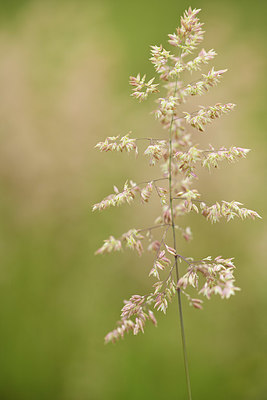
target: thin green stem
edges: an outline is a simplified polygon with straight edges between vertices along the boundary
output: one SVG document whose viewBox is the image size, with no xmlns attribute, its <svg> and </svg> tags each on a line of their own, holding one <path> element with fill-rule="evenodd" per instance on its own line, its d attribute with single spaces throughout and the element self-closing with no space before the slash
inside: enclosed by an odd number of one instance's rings
<svg viewBox="0 0 267 400">
<path fill-rule="evenodd" d="M 132 188 L 136 187 L 143 184 L 147 184 L 151 182 L 155 182 L 165 180 L 169 178 L 166 177 L 162 178 L 152 179 L 148 181 L 143 181 L 136 184 L 131 187 Z"/>
<path fill-rule="evenodd" d="M 186 347 L 185 332 L 184 327 L 182 307 L 181 294 L 180 287 L 177 290 L 180 324 L 182 341 L 184 362 L 186 378 L 188 396 L 188 400 L 192 400 L 190 380 L 188 362 Z M 176 252 L 176 243 L 175 228 L 173 207 L 172 202 L 173 202 L 172 191 L 172 128 L 174 117 L 173 113 L 170 125 L 169 134 L 169 201 L 171 213 L 171 223 L 173 235 L 173 241 L 174 245 L 173 246 Z M 178 256 L 175 256 L 175 260 L 176 278 L 178 284 L 179 277 L 178 260 Z M 175 96 L 177 90 L 178 78 L 176 78 L 175 86 L 174 95 Z"/>
<path fill-rule="evenodd" d="M 162 138 L 163 139 L 158 138 L 154 138 L 150 137 L 152 138 L 147 137 L 143 137 L 141 138 L 137 138 L 134 140 L 146 140 L 154 142 L 162 141 L 166 142 L 166 139 Z"/>
<path fill-rule="evenodd" d="M 138 232 L 149 231 L 153 230 L 154 229 L 160 228 L 161 227 L 170 226 L 170 224 L 166 224 L 167 223 L 163 224 L 160 224 L 156 225 L 146 228 L 138 229 Z"/>
</svg>

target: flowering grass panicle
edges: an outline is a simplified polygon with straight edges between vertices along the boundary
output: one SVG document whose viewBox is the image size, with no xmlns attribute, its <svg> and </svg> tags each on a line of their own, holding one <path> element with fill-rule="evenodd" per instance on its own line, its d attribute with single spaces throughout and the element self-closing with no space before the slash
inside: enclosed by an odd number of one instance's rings
<svg viewBox="0 0 267 400">
<path fill-rule="evenodd" d="M 162 176 L 136 184 L 132 181 L 126 182 L 121 192 L 115 185 L 113 193 L 93 206 L 93 210 L 103 210 L 111 206 L 118 206 L 126 203 L 131 204 L 138 194 L 142 203 L 148 203 L 153 193 L 158 197 L 160 212 L 153 225 L 148 228 L 131 229 L 116 239 L 111 235 L 96 252 L 97 255 L 114 251 L 122 251 L 123 247 L 135 250 L 140 257 L 145 248 L 155 254 L 147 271 L 149 277 L 154 280 L 146 295 L 135 294 L 125 301 L 121 311 L 121 317 L 115 329 L 106 335 L 105 342 L 113 342 L 124 337 L 126 333 L 131 332 L 135 335 L 144 331 L 146 322 L 150 322 L 156 326 L 157 322 L 153 310 L 160 311 L 165 314 L 174 296 L 178 295 L 179 313 L 188 395 L 188 399 L 192 399 L 186 348 L 181 298 L 182 294 L 195 309 L 202 309 L 203 301 L 200 296 L 209 299 L 216 294 L 227 300 L 239 290 L 235 283 L 233 258 L 209 257 L 196 261 L 192 258 L 183 256 L 178 250 L 175 236 L 178 232 L 187 241 L 192 240 L 192 232 L 189 226 L 180 226 L 178 218 L 192 212 L 197 213 L 212 223 L 218 222 L 223 218 L 229 221 L 234 218 L 260 218 L 258 213 L 243 207 L 241 203 L 236 201 L 219 201 L 212 205 L 206 205 L 208 193 L 204 198 L 194 186 L 200 168 L 216 169 L 223 160 L 232 163 L 245 158 L 250 150 L 245 148 L 232 146 L 228 149 L 223 147 L 216 150 L 211 144 L 208 149 L 201 149 L 196 144 L 199 132 L 204 132 L 209 124 L 234 110 L 236 104 L 228 103 L 224 104 L 220 103 L 207 107 L 201 106 L 198 110 L 189 113 L 184 108 L 185 103 L 193 96 L 203 95 L 217 85 L 227 69 L 216 70 L 212 66 L 207 73 L 203 73 L 191 82 L 186 82 L 183 73 L 187 71 L 198 74 L 202 67 L 212 61 L 217 53 L 212 49 L 207 51 L 202 47 L 194 57 L 194 52 L 203 40 L 204 31 L 198 17 L 199 10 L 189 8 L 181 18 L 180 25 L 175 32 L 169 35 L 169 40 L 172 50 L 167 50 L 161 45 L 151 47 L 151 61 L 158 76 L 146 81 L 146 75 L 131 76 L 130 81 L 133 91 L 132 96 L 140 101 L 146 100 L 149 96 L 160 92 L 160 96 L 155 100 L 157 107 L 154 114 L 164 130 L 161 138 L 130 138 L 130 133 L 123 136 L 109 137 L 95 146 L 102 152 L 114 151 L 138 153 L 137 140 L 150 141 L 143 154 L 149 158 L 148 164 L 153 167 L 157 163 L 161 164 Z M 192 289 L 196 292 L 196 296 L 190 297 Z"/>
</svg>

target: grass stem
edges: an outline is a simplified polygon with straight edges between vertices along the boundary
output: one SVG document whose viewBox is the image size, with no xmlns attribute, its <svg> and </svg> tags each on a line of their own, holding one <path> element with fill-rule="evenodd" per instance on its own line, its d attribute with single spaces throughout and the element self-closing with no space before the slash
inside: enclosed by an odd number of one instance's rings
<svg viewBox="0 0 267 400">
<path fill-rule="evenodd" d="M 186 379 L 188 398 L 188 400 L 192 400 L 190 380 L 186 344 L 184 325 L 182 308 L 181 293 L 180 288 L 178 288 L 177 291 L 178 302 L 179 314 L 181 333 L 183 352 Z M 169 132 L 169 203 L 171 214 L 171 223 L 173 235 L 173 246 L 177 254 L 176 243 L 175 228 L 173 207 L 172 186 L 172 127 L 174 118 L 174 114 L 173 114 L 170 125 Z M 175 259 L 175 265 L 177 284 L 179 279 L 178 257 L 176 254 Z M 174 96 L 176 95 L 178 79 L 177 77 L 175 85 Z"/>
</svg>

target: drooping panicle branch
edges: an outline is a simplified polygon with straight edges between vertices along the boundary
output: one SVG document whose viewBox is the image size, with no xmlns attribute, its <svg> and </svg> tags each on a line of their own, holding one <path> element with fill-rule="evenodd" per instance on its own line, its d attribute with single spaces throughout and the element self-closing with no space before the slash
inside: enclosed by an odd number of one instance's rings
<svg viewBox="0 0 267 400">
<path fill-rule="evenodd" d="M 220 117 L 224 114 L 229 112 L 233 110 L 235 106 L 235 104 L 230 103 L 224 104 L 218 103 L 213 106 L 205 107 L 201 106 L 199 111 L 198 112 L 194 114 L 189 114 L 191 113 L 184 112 L 185 116 L 185 119 L 188 124 L 202 132 L 204 132 L 204 125 L 206 125 L 216 118 Z"/>
</svg>

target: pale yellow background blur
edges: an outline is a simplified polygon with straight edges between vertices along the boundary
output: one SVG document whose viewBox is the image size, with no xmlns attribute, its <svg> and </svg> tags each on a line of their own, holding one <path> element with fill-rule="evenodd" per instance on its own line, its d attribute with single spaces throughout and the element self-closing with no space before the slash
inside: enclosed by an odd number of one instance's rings
<svg viewBox="0 0 267 400">
<path fill-rule="evenodd" d="M 110 234 L 117 236 L 131 228 L 149 225 L 158 213 L 156 200 L 150 206 L 133 205 L 91 214 L 91 206 L 113 191 L 114 184 L 120 187 L 128 177 L 136 182 L 153 178 L 160 170 L 148 168 L 146 162 L 127 155 L 98 153 L 93 146 L 107 136 L 127 133 L 131 129 L 134 136 L 164 135 L 150 114 L 154 107 L 153 100 L 140 105 L 129 96 L 128 76 L 140 72 L 153 76 L 154 72 L 149 60 L 149 45 L 166 44 L 167 34 L 173 32 L 184 9 L 190 5 L 184 1 L 100 1 L 20 1 L 0 2 L 0 189 L 1 224 L 0 239 L 1 264 L 0 271 L 0 399 L 99 400 L 184 398 L 186 393 L 176 301 L 165 316 L 159 316 L 159 328 L 148 327 L 144 336 L 130 337 L 115 345 L 103 346 L 103 336 L 112 328 L 119 317 L 122 300 L 133 294 L 149 291 L 151 280 L 147 277 L 151 261 L 147 255 L 143 261 L 131 252 L 94 258 L 94 252 Z M 196 257 L 214 256 L 235 257 L 237 268 L 237 285 L 243 289 L 237 296 L 226 301 L 215 299 L 205 302 L 203 311 L 192 310 L 184 300 L 185 320 L 193 395 L 194 399 L 266 400 L 267 396 L 266 371 L 267 298 L 266 245 L 267 233 L 265 221 L 240 221 L 211 225 L 199 216 L 192 216 L 183 222 L 191 225 L 195 239 L 189 244 L 179 243 L 184 254 Z M 216 1 L 191 1 L 191 6 L 204 9 L 199 16 L 205 24 L 206 36 L 203 46 L 207 49 L 214 48 L 218 55 L 213 65 L 217 68 L 229 68 L 222 83 L 207 96 L 195 99 L 193 105 L 232 101 L 238 105 L 235 112 L 214 123 L 203 137 L 197 133 L 196 142 L 230 146 L 235 145 L 253 149 L 247 159 L 231 165 L 223 165 L 211 174 L 203 172 L 197 186 L 207 201 L 237 200 L 258 211 L 264 218 L 266 213 L 266 10 L 265 2 Z"/>
</svg>

